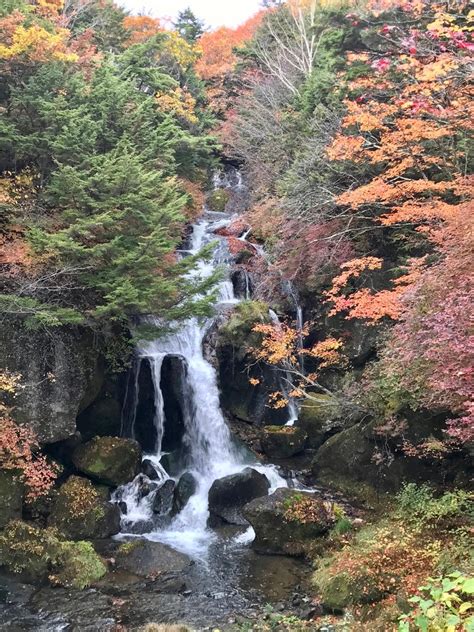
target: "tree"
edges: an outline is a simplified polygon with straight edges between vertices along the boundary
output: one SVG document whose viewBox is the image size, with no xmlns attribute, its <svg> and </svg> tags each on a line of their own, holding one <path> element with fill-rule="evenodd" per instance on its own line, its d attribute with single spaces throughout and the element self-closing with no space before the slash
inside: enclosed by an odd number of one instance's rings
<svg viewBox="0 0 474 632">
<path fill-rule="evenodd" d="M 177 19 L 174 23 L 174 27 L 179 34 L 189 43 L 194 44 L 201 38 L 205 31 L 204 23 L 196 17 L 189 7 L 178 13 Z"/>
</svg>

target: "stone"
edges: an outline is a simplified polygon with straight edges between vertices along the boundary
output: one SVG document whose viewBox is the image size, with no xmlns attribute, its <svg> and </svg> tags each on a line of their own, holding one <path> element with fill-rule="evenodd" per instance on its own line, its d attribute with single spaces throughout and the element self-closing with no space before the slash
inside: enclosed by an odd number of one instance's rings
<svg viewBox="0 0 474 632">
<path fill-rule="evenodd" d="M 43 328 L 33 329 L 25 327 L 24 319 L 3 317 L 0 335 L 0 365 L 11 374 L 21 374 L 21 386 L 16 393 L 13 415 L 15 420 L 30 427 L 36 434 L 40 443 L 53 443 L 66 439 L 76 431 L 76 419 L 79 413 L 90 405 L 99 394 L 104 378 L 104 363 L 94 342 L 92 331 L 79 327 L 58 327 L 47 330 Z"/>
<path fill-rule="evenodd" d="M 141 458 L 141 449 L 138 443 L 131 439 L 112 437 L 96 437 L 87 443 L 79 446 L 75 449 L 72 459 L 75 466 L 79 471 L 99 482 L 112 486 L 118 486 L 133 480 L 140 470 Z"/>
<path fill-rule="evenodd" d="M 183 468 L 183 455 L 181 450 L 177 450 L 163 455 L 160 460 L 160 464 L 164 469 L 168 475 L 173 477 L 177 476 L 182 472 Z"/>
<path fill-rule="evenodd" d="M 143 474 L 149 478 L 151 480 L 157 480 L 159 477 L 158 473 L 154 465 L 150 459 L 144 459 L 142 462 L 142 470 Z"/>
<path fill-rule="evenodd" d="M 384 594 L 382 590 L 377 586 L 375 579 L 365 572 L 362 568 L 358 568 L 356 572 L 352 574 L 345 572 L 341 572 L 334 574 L 329 574 L 324 566 L 314 573 L 313 580 L 319 592 L 321 604 L 326 611 L 341 613 L 349 606 L 359 603 L 371 603 L 380 600 Z"/>
<path fill-rule="evenodd" d="M 122 544 L 119 548 L 116 554 L 116 563 L 117 567 L 143 577 L 150 578 L 155 578 L 165 573 L 171 572 L 176 573 L 181 572 L 188 568 L 192 563 L 191 559 L 184 554 L 179 552 L 164 544 L 143 539 L 138 539 Z"/>
<path fill-rule="evenodd" d="M 186 472 L 181 476 L 175 489 L 173 501 L 172 513 L 175 514 L 179 513 L 185 506 L 189 500 L 196 492 L 198 484 L 196 479 L 192 473 Z"/>
<path fill-rule="evenodd" d="M 305 544 L 327 532 L 335 522 L 334 516 L 329 504 L 309 493 L 297 491 L 293 489 L 281 488 L 269 496 L 258 498 L 245 505 L 242 513 L 255 531 L 255 539 L 252 546 L 257 552 L 266 554 L 303 555 Z"/>
<path fill-rule="evenodd" d="M 330 395 L 317 393 L 311 393 L 311 398 L 304 402 L 300 410 L 298 421 L 298 425 L 308 436 L 307 443 L 308 447 L 316 449 L 320 447 L 330 436 L 343 429 L 343 414 L 341 405 Z"/>
<path fill-rule="evenodd" d="M 246 526 L 247 522 L 242 513 L 242 507 L 251 500 L 268 494 L 270 484 L 266 476 L 251 468 L 247 467 L 242 472 L 221 478 L 214 481 L 210 489 L 208 498 L 211 523 L 215 526 L 221 521 L 231 524 Z"/>
<path fill-rule="evenodd" d="M 21 517 L 22 513 L 23 491 L 23 485 L 14 476 L 12 472 L 4 470 L 0 470 L 0 530 L 10 521 Z"/>
<path fill-rule="evenodd" d="M 120 529 L 120 511 L 118 506 L 105 500 L 100 490 L 96 490 L 92 482 L 84 478 L 72 475 L 59 489 L 53 503 L 51 513 L 48 518 L 48 525 L 56 528 L 64 534 L 68 539 L 75 540 L 107 538 L 118 533 Z"/>
<path fill-rule="evenodd" d="M 168 479 L 160 486 L 156 492 L 153 503 L 153 512 L 162 515 L 167 514 L 171 511 L 173 504 L 173 500 L 176 483 L 172 479 Z"/>
<path fill-rule="evenodd" d="M 295 426 L 268 426 L 263 429 L 261 440 L 261 445 L 264 452 L 267 456 L 273 459 L 283 459 L 291 457 L 302 452 L 304 449 L 307 437 L 306 433 L 302 428 Z"/>
<path fill-rule="evenodd" d="M 105 565 L 94 549 L 90 542 L 74 542 L 61 539 L 56 529 L 47 528 L 39 528 L 33 524 L 18 520 L 10 522 L 0 535 L 0 555 L 1 565 L 15 573 L 20 573 L 24 581 L 39 583 L 45 580 L 49 580 L 56 585 L 82 590 L 102 577 L 106 572 Z"/>
<path fill-rule="evenodd" d="M 375 421 L 359 423 L 329 438 L 318 450 L 312 462 L 311 469 L 318 482 L 325 486 L 334 488 L 346 494 L 370 503 L 374 502 L 379 494 L 398 492 L 404 481 L 410 481 L 420 483 L 428 481 L 441 483 L 446 478 L 448 471 L 441 462 L 436 468 L 428 461 L 414 457 L 408 457 L 397 447 L 396 438 L 388 438 L 377 433 Z M 424 437 L 429 438 L 435 426 L 433 420 L 425 419 L 423 428 L 422 420 L 409 420 L 409 424 L 404 433 L 405 438 L 415 444 L 419 443 Z M 375 461 L 374 456 L 378 450 L 381 454 L 388 447 L 394 457 L 386 461 Z M 459 468 L 459 461 L 455 459 L 449 461 L 449 468 Z"/>
</svg>

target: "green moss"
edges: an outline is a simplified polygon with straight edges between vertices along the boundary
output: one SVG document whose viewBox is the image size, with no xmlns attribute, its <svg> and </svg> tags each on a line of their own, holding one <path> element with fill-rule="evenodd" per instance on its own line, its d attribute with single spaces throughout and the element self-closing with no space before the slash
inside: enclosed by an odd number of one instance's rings
<svg viewBox="0 0 474 632">
<path fill-rule="evenodd" d="M 96 581 L 106 573 L 106 567 L 89 542 L 73 542 L 62 539 L 59 530 L 52 528 L 41 529 L 23 521 L 12 521 L 0 535 L 0 558 L 3 566 L 12 572 L 24 574 L 30 581 L 41 581 L 47 579 L 53 584 L 82 589 Z"/>
<path fill-rule="evenodd" d="M 119 547 L 119 552 L 126 555 L 141 547 L 142 545 L 141 541 L 139 540 L 133 540 L 133 541 L 122 543 Z"/>
<path fill-rule="evenodd" d="M 253 327 L 259 323 L 269 322 L 268 307 L 264 302 L 248 300 L 242 302 L 236 306 L 227 322 L 220 328 L 219 335 L 219 344 L 224 345 L 228 344 L 240 349 L 258 345 L 260 338 L 259 334 L 252 331 Z"/>
<path fill-rule="evenodd" d="M 212 211 L 219 212 L 224 212 L 227 204 L 229 200 L 230 196 L 229 192 L 225 189 L 216 189 L 211 193 L 207 199 L 207 204 L 208 208 Z"/>
</svg>

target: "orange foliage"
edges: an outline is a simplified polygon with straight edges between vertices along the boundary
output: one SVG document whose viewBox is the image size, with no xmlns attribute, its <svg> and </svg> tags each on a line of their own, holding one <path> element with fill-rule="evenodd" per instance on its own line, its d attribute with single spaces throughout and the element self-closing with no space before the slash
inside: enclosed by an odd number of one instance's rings
<svg viewBox="0 0 474 632">
<path fill-rule="evenodd" d="M 149 16 L 137 16 L 131 15 L 124 18 L 123 24 L 125 29 L 130 32 L 127 42 L 128 46 L 144 42 L 163 30 L 159 20 Z"/>
</svg>

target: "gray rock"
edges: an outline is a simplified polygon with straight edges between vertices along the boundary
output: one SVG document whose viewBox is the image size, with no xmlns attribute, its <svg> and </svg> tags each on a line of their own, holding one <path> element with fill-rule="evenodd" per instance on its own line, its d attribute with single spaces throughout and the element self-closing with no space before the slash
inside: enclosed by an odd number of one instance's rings
<svg viewBox="0 0 474 632">
<path fill-rule="evenodd" d="M 210 522 L 211 526 L 217 526 L 220 520 L 230 524 L 241 525 L 246 525 L 247 521 L 243 516 L 241 511 L 243 506 L 251 500 L 268 494 L 270 484 L 266 476 L 253 469 L 248 467 L 241 472 L 218 479 L 213 483 L 209 492 L 209 500 Z"/>
<path fill-rule="evenodd" d="M 168 572 L 180 572 L 189 567 L 192 563 L 189 557 L 182 553 L 176 551 L 167 545 L 146 540 L 135 540 L 130 542 L 125 543 L 120 546 L 116 555 L 116 564 L 118 568 L 126 570 L 140 576 L 149 578 L 153 578 Z"/>
<path fill-rule="evenodd" d="M 151 460 L 145 458 L 142 462 L 142 472 L 151 480 L 157 480 L 159 477 L 158 473 L 156 469 Z"/>
<path fill-rule="evenodd" d="M 186 472 L 181 476 L 175 489 L 173 503 L 173 514 L 179 513 L 185 506 L 191 497 L 195 494 L 197 487 L 197 482 L 193 474 Z"/>
<path fill-rule="evenodd" d="M 26 329 L 22 319 L 3 318 L 0 336 L 0 365 L 10 372 L 20 374 L 22 388 L 18 389 L 15 400 L 14 418 L 19 422 L 27 425 L 35 431 L 41 443 L 51 443 L 61 441 L 75 433 L 77 415 L 92 403 L 99 393 L 104 379 L 102 362 L 93 340 L 93 335 L 90 331 L 77 327 L 59 327 L 46 331 L 41 328 L 36 330 Z"/>
<path fill-rule="evenodd" d="M 175 487 L 175 483 L 172 479 L 168 479 L 160 486 L 156 492 L 155 497 L 153 503 L 153 512 L 162 515 L 167 514 L 171 511 L 173 504 L 173 500 Z"/>
<path fill-rule="evenodd" d="M 264 428 L 261 439 L 262 448 L 265 454 L 271 458 L 276 459 L 282 459 L 291 457 L 303 451 L 307 440 L 307 436 L 304 430 L 295 426 L 268 426 Z"/>
</svg>

